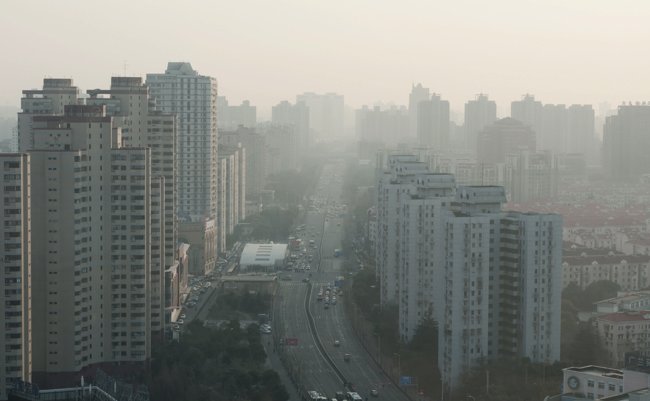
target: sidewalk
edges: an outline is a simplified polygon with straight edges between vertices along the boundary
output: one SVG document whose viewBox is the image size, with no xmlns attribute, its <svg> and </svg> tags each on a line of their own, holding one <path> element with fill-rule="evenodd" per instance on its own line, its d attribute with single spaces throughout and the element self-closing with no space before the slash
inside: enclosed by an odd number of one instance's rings
<svg viewBox="0 0 650 401">
<path fill-rule="evenodd" d="M 263 341 L 263 345 L 267 354 L 266 366 L 271 369 L 277 372 L 289 395 L 288 401 L 300 401 L 301 399 L 293 383 L 274 349 L 272 341 L 273 341 L 273 336 L 266 336 Z"/>
</svg>

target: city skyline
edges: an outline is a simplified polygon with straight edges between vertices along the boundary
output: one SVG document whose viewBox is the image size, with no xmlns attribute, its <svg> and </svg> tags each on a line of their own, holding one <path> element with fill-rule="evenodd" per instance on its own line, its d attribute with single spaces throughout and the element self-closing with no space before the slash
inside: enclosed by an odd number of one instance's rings
<svg viewBox="0 0 650 401">
<path fill-rule="evenodd" d="M 260 119 L 270 119 L 271 106 L 305 91 L 320 93 L 335 92 L 345 96 L 347 105 L 356 108 L 379 101 L 407 104 L 410 84 L 420 82 L 449 100 L 453 111 L 461 110 L 465 102 L 484 92 L 497 102 L 499 118 L 509 114 L 509 103 L 530 92 L 544 103 L 591 104 L 609 103 L 612 108 L 624 101 L 645 100 L 643 88 L 635 83 L 643 81 L 650 59 L 637 51 L 650 32 L 644 22 L 650 14 L 650 6 L 640 1 L 628 1 L 614 9 L 604 2 L 518 2 L 502 0 L 487 5 L 469 0 L 441 6 L 413 1 L 398 9 L 386 3 L 354 2 L 305 3 L 293 1 L 267 3 L 255 1 L 213 5 L 196 2 L 177 10 L 172 3 L 156 3 L 156 21 L 149 22 L 141 17 L 151 11 L 149 4 L 128 3 L 128 13 L 102 13 L 100 20 L 107 26 L 126 26 L 107 35 L 82 35 L 98 19 L 85 17 L 101 11 L 93 6 L 66 1 L 53 5 L 43 2 L 38 8 L 13 2 L 0 17 L 2 35 L 20 37 L 29 42 L 32 51 L 4 60 L 4 72 L 15 79 L 2 81 L 0 104 L 16 106 L 20 91 L 47 76 L 73 77 L 81 89 L 105 86 L 105 76 L 142 76 L 171 60 L 192 62 L 200 71 L 218 79 L 221 92 L 233 105 L 247 99 L 258 107 Z M 192 19 L 183 36 L 169 36 L 159 27 Z M 20 42 L 5 41 L 0 47 L 4 54 L 20 53 Z M 45 70 L 36 67 L 44 56 L 58 61 Z M 77 61 L 81 55 L 96 65 L 91 71 Z M 20 22 L 28 17 L 34 22 L 28 25 Z M 261 70 L 259 60 L 267 60 Z M 142 28 L 146 35 L 135 34 Z M 201 5 L 205 12 L 195 12 Z M 151 42 L 152 35 L 161 39 Z M 244 20 L 232 17 L 246 15 Z"/>
</svg>

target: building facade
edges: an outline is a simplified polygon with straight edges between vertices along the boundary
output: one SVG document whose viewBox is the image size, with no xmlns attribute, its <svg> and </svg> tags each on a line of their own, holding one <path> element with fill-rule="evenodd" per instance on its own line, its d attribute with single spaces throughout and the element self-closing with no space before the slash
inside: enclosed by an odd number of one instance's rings
<svg viewBox="0 0 650 401">
<path fill-rule="evenodd" d="M 551 363 L 560 359 L 560 296 L 562 289 L 562 220 L 560 215 L 504 212 L 500 209 L 506 200 L 505 188 L 497 186 L 457 186 L 452 175 L 431 172 L 427 165 L 414 155 L 387 155 L 383 170 L 377 174 L 375 253 L 382 305 L 396 304 L 398 308 L 399 332 L 402 341 L 409 341 L 424 320 L 433 319 L 438 328 L 438 364 L 445 386 L 454 387 L 464 373 L 488 359 L 505 358 L 528 358 L 534 362 Z"/>
<path fill-rule="evenodd" d="M 488 96 L 484 94 L 478 94 L 474 100 L 468 101 L 465 105 L 464 123 L 465 127 L 465 148 L 472 152 L 474 155 L 477 151 L 478 139 L 478 134 L 487 126 L 493 123 L 497 120 L 496 111 L 496 102 L 489 100 Z"/>
<path fill-rule="evenodd" d="M 2 267 L 3 280 L 0 280 L 0 291 L 4 296 L 4 301 L 0 305 L 0 316 L 3 316 L 3 325 L 0 329 L 0 347 L 3 351 L 0 357 L 0 400 L 6 400 L 8 396 L 7 392 L 13 379 L 31 382 L 32 362 L 32 344 L 31 321 L 32 306 L 31 279 L 32 272 L 31 259 L 31 183 L 30 158 L 28 154 L 22 153 L 0 154 L 0 164 L 3 176 L 3 184 L 0 188 L 0 203 L 4 212 L 0 215 L 3 245 L 0 249 L 0 257 L 3 262 Z"/>
</svg>

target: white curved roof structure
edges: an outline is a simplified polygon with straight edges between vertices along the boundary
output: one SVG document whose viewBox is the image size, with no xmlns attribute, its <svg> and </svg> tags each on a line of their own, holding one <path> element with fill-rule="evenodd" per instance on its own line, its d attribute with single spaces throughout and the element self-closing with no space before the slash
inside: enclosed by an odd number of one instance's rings
<svg viewBox="0 0 650 401">
<path fill-rule="evenodd" d="M 258 244 L 248 243 L 245 246 L 241 254 L 240 261 L 240 268 L 245 269 L 249 266 L 269 267 L 283 264 L 287 254 L 288 246 L 287 244 Z"/>
</svg>

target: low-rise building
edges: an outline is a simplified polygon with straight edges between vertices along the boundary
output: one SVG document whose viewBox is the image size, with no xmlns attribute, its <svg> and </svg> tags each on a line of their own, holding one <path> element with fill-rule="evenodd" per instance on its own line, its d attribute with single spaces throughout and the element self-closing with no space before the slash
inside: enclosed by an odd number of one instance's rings
<svg viewBox="0 0 650 401">
<path fill-rule="evenodd" d="M 240 271 L 275 271 L 280 269 L 284 266 L 289 253 L 288 244 L 258 244 L 250 243 L 245 245 L 240 257 L 240 264 L 239 262 Z"/>
<path fill-rule="evenodd" d="M 622 291 L 635 291 L 647 287 L 650 283 L 650 256 L 642 255 L 631 255 L 615 254 L 612 252 L 607 255 L 593 255 L 565 256 L 563 259 L 563 287 L 567 287 L 571 282 L 583 289 L 595 282 L 605 280 L 611 281 L 619 285 Z"/>
<path fill-rule="evenodd" d="M 625 361 L 625 354 L 629 352 L 639 351 L 650 349 L 650 338 L 647 334 L 650 328 L 650 310 L 642 310 L 640 311 L 626 311 L 613 313 L 600 316 L 596 318 L 595 322 L 597 330 L 601 343 L 604 347 L 611 365 L 616 366 L 622 366 Z"/>
</svg>

